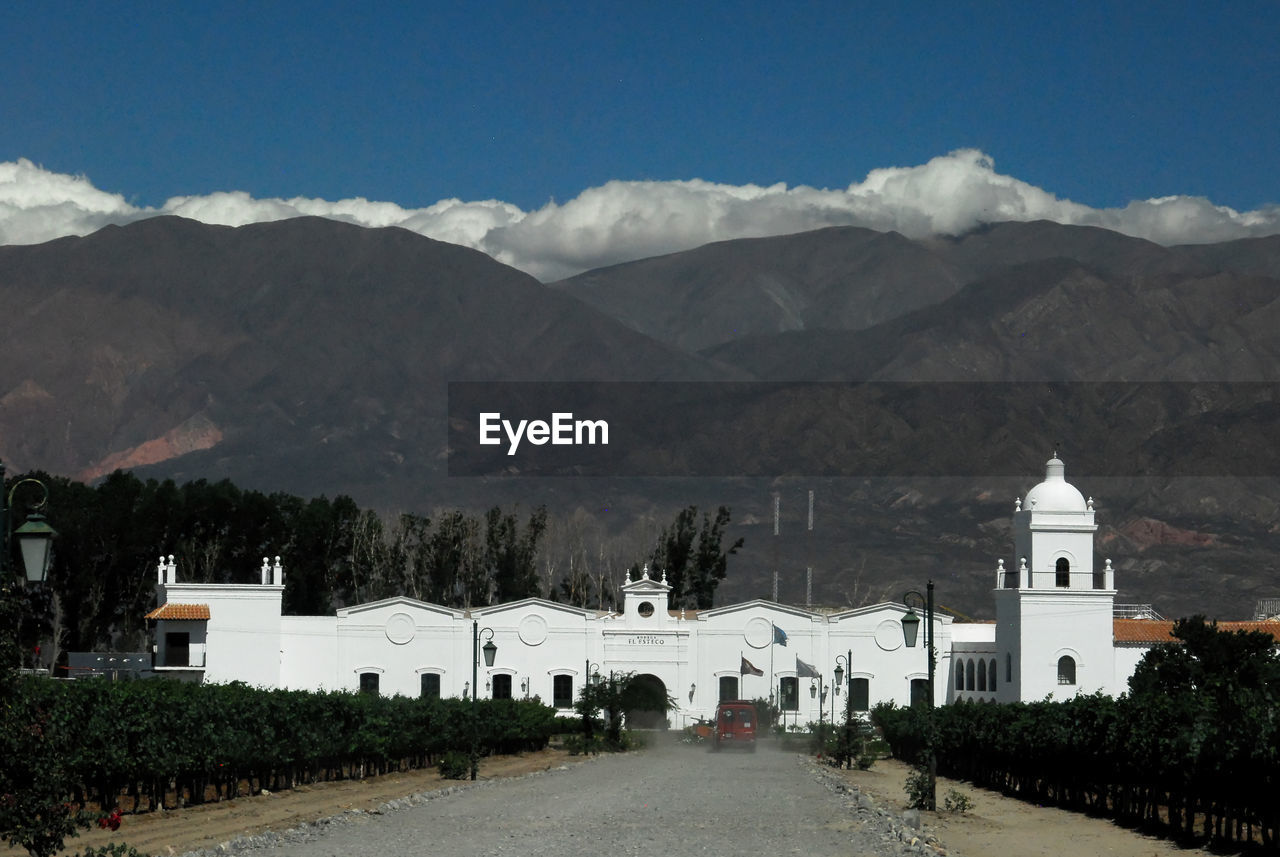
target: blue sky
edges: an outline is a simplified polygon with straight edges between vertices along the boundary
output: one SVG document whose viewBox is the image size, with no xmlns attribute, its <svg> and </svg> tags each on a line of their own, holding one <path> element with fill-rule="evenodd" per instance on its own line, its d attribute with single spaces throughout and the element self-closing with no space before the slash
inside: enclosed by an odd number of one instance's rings
<svg viewBox="0 0 1280 857">
<path fill-rule="evenodd" d="M 136 208 L 158 208 L 174 197 L 240 190 L 252 198 L 369 199 L 418 210 L 443 199 L 499 200 L 528 212 L 616 180 L 847 188 L 877 168 L 918 166 L 957 150 L 980 150 L 998 171 L 1059 198 L 1103 210 L 1154 197 L 1186 195 L 1245 212 L 1279 204 L 1280 8 L 1273 3 L 1189 4 L 1066 4 L 1048 13 L 1041 4 L 705 3 L 682 9 L 667 3 L 328 3 L 295 4 L 16 3 L 5 14 L 0 95 L 0 163 L 27 159 L 51 174 L 78 176 Z"/>
</svg>

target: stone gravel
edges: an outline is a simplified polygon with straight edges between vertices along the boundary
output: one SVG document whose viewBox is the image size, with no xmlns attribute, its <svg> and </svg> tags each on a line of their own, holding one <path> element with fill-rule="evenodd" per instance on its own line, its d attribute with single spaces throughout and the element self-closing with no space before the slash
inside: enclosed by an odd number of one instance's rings
<svg viewBox="0 0 1280 857">
<path fill-rule="evenodd" d="M 704 745 L 690 745 L 657 733 L 650 747 L 635 753 L 599 756 L 588 762 L 514 778 L 465 783 L 388 802 L 372 812 L 355 810 L 286 830 L 242 837 L 185 857 L 383 857 L 390 855 L 555 855 L 559 857 L 597 857 L 605 848 L 610 855 L 739 855 L 743 854 L 864 855 L 947 855 L 947 850 L 921 827 L 918 814 L 895 815 L 844 783 L 832 770 L 807 757 L 762 744 L 758 752 L 711 752 Z"/>
</svg>

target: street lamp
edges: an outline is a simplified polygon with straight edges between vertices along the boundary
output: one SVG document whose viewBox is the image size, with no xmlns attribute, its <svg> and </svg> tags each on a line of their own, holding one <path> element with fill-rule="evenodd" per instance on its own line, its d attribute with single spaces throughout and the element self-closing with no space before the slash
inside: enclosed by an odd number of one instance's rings
<svg viewBox="0 0 1280 857">
<path fill-rule="evenodd" d="M 811 679 L 810 692 L 811 690 L 811 698 L 817 698 L 819 703 L 819 724 L 818 735 L 822 735 L 822 727 L 824 720 L 825 699 L 827 698 L 828 688 L 821 685 L 821 678 Z"/>
<path fill-rule="evenodd" d="M 848 684 L 846 688 L 845 697 L 846 718 L 845 723 L 845 749 L 850 755 L 850 768 L 852 768 L 852 748 L 850 734 L 852 711 L 852 654 L 850 649 L 845 656 L 836 655 L 836 667 L 834 671 L 835 687 L 838 696 L 839 688 L 847 674 Z"/>
<path fill-rule="evenodd" d="M 5 471 L 4 465 L 0 461 L 0 580 L 6 596 L 10 589 L 10 562 L 12 538 L 17 537 L 22 556 L 24 577 L 28 584 L 43 583 L 52 561 L 52 541 L 57 534 L 39 511 L 47 505 L 49 494 L 47 487 L 38 479 L 24 478 L 17 481 L 7 493 L 3 491 Z M 30 506 L 26 521 L 12 533 L 10 529 L 10 515 L 16 493 L 23 485 L 33 485 L 41 491 L 41 498 Z M 19 632 L 22 613 L 18 613 Z"/>
<path fill-rule="evenodd" d="M 599 665 L 591 663 L 588 657 L 584 662 L 584 684 L 583 727 L 585 748 L 586 752 L 593 752 L 592 744 L 593 740 L 593 722 L 595 695 L 594 690 L 600 683 Z"/>
<path fill-rule="evenodd" d="M 24 478 L 17 481 L 4 497 L 5 502 L 0 505 L 0 529 L 3 533 L 3 554 L 0 558 L 0 569 L 7 571 L 11 548 L 11 536 L 9 526 L 9 518 L 17 490 L 25 485 L 35 485 L 42 493 L 41 499 L 30 506 L 26 521 L 11 534 L 18 539 L 23 559 L 25 579 L 32 584 L 44 582 L 52 557 L 52 540 L 57 534 L 39 512 L 48 503 L 49 491 L 42 481 L 32 478 Z M 5 469 L 0 461 L 0 491 L 2 491 Z"/>
<path fill-rule="evenodd" d="M 476 711 L 476 702 L 478 694 L 478 669 L 481 652 L 480 640 L 483 635 L 487 634 L 487 641 L 483 647 L 483 651 L 486 667 L 492 667 L 496 658 L 497 646 L 493 641 L 494 631 L 490 628 L 480 629 L 477 620 L 473 620 L 473 675 L 471 684 L 472 696 L 472 737 L 470 777 L 472 781 L 476 780 L 478 765 L 478 719 Z"/>
<path fill-rule="evenodd" d="M 927 710 L 926 747 L 929 778 L 929 789 L 926 810 L 936 810 L 936 755 L 934 751 L 933 720 L 935 660 L 933 627 L 934 623 L 934 583 L 930 580 L 927 585 L 927 598 L 914 590 L 909 591 L 902 596 L 908 611 L 901 621 L 903 626 L 904 640 L 907 647 L 914 647 L 918 634 L 920 618 L 915 612 L 911 603 L 913 598 L 924 608 L 926 628 L 925 646 L 927 650 L 927 683 L 926 702 Z"/>
</svg>

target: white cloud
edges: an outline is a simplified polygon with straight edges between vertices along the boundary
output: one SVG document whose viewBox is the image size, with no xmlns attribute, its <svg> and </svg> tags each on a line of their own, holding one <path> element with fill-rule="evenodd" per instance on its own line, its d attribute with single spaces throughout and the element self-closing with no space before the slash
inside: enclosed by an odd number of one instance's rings
<svg viewBox="0 0 1280 857">
<path fill-rule="evenodd" d="M 528 212 L 498 200 L 466 202 L 452 198 L 418 210 L 359 198 L 331 201 L 307 198 L 257 199 L 238 191 L 172 198 L 158 208 L 135 208 L 119 195 L 99 191 L 87 178 L 50 172 L 24 159 L 0 164 L 0 244 L 36 243 L 67 235 L 82 235 L 104 226 L 167 213 L 230 226 L 307 215 L 325 216 L 367 226 L 399 226 L 437 239 L 476 248 L 547 281 L 596 267 L 694 247 L 713 241 L 799 232 L 831 225 L 856 225 L 901 232 L 911 237 L 961 233 L 988 221 L 1047 219 L 1068 224 L 1096 225 L 1164 244 L 1208 242 L 1280 232 L 1280 205 L 1242 213 L 1202 198 L 1181 196 L 1132 202 L 1122 208 L 1098 209 L 1060 199 L 1048 191 L 996 172 L 992 158 L 977 150 L 959 150 L 917 166 L 876 169 L 846 189 L 718 184 L 699 180 L 656 182 L 613 181 L 586 190 L 568 202 Z"/>
</svg>

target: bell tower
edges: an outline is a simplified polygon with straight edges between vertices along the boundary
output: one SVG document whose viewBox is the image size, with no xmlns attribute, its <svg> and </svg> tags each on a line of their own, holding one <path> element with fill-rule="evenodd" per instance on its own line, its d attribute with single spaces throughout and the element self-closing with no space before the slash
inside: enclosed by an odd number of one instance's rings
<svg viewBox="0 0 1280 857">
<path fill-rule="evenodd" d="M 647 629 L 666 628 L 676 621 L 670 616 L 668 609 L 668 595 L 672 588 L 667 582 L 665 570 L 660 581 L 651 579 L 648 564 L 644 565 L 641 578 L 637 580 L 631 580 L 629 572 L 627 579 L 621 587 L 624 597 L 623 615 L 626 628 Z"/>
<path fill-rule="evenodd" d="M 1114 574 L 1109 559 L 1101 569 L 1095 567 L 1094 540 L 1096 530 L 1094 502 L 1065 480 L 1065 465 L 1055 454 L 1046 464 L 1045 478 L 1015 503 L 1013 526 L 1015 554 L 1011 565 L 999 564 L 996 586 L 997 699 L 1002 702 L 1039 700 L 1050 696 L 1061 699 L 1081 693 L 1114 692 L 1114 648 L 1113 644 Z"/>
</svg>

